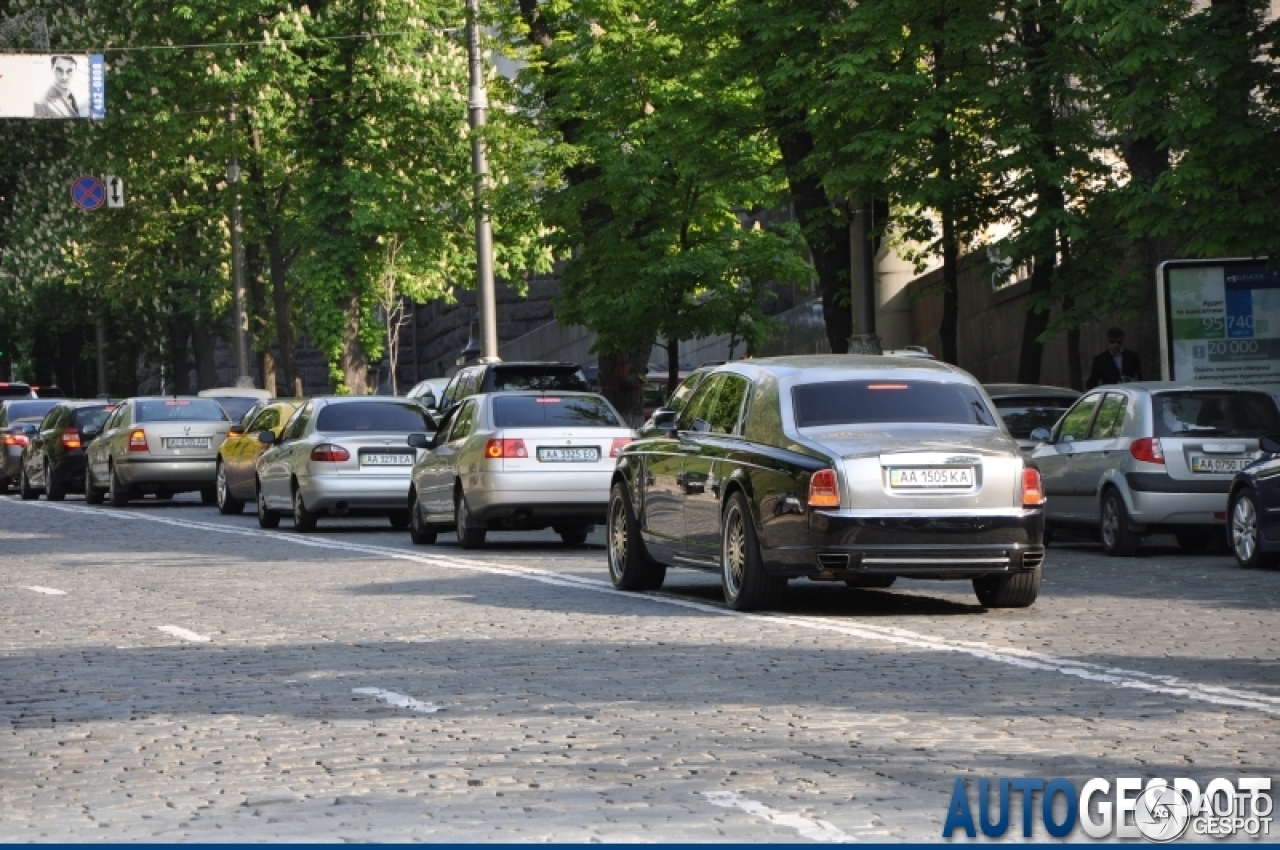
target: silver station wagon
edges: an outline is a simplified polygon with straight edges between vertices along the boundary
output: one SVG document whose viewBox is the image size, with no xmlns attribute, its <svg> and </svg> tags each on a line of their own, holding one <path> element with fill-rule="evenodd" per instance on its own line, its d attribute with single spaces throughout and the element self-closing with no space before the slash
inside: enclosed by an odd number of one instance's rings
<svg viewBox="0 0 1280 850">
<path fill-rule="evenodd" d="M 751 360 L 717 367 L 698 387 L 682 410 L 654 414 L 655 435 L 636 441 L 622 451 L 613 480 L 608 517 L 608 564 L 613 585 L 622 589 L 655 589 L 663 583 L 667 564 L 719 572 L 725 601 L 736 610 L 774 606 L 790 578 L 844 583 L 854 587 L 889 587 L 897 577 L 971 580 L 980 602 L 987 607 L 1025 607 L 1037 598 L 1043 567 L 1043 499 L 1038 472 L 1027 462 L 979 384 L 965 372 L 936 361 L 878 356 L 814 356 Z"/>
<path fill-rule="evenodd" d="M 1173 533 L 1183 549 L 1200 550 L 1225 533 L 1228 490 L 1235 475 L 1259 457 L 1259 437 L 1280 433 L 1280 412 L 1270 394 L 1238 387 L 1195 383 L 1146 382 L 1103 386 L 1086 393 L 1052 429 L 1040 429 L 1032 434 L 1040 443 L 1031 454 L 1040 469 L 1048 501 L 1047 516 L 1050 532 L 1056 527 L 1079 526 L 1098 529 L 1104 550 L 1114 556 L 1134 555 L 1144 536 L 1153 533 Z"/>
</svg>

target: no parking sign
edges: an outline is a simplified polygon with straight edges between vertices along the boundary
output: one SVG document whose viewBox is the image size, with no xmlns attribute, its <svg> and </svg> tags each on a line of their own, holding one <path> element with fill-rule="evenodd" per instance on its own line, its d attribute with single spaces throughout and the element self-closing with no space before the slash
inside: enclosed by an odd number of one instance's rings
<svg viewBox="0 0 1280 850">
<path fill-rule="evenodd" d="M 105 204 L 107 197 L 105 184 L 95 176 L 87 175 L 76 178 L 73 182 L 71 188 L 71 197 L 76 206 L 87 212 L 97 210 Z"/>
</svg>

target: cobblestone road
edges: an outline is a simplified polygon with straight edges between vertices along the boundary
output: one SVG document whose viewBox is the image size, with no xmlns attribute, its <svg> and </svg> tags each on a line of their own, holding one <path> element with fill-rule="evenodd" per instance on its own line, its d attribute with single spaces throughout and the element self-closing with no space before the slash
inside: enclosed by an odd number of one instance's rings
<svg viewBox="0 0 1280 850">
<path fill-rule="evenodd" d="M 565 551 L 552 535 L 492 536 L 488 549 L 464 553 L 445 535 L 438 546 L 417 547 L 379 521 L 331 521 L 313 535 L 259 531 L 252 516 L 225 518 L 193 501 L 137 504 L 126 510 L 0 499 L 0 840 L 864 841 L 938 838 L 955 777 L 1154 777 L 1277 776 L 1280 738 L 1280 571 L 1241 571 L 1226 554 L 1183 555 L 1157 538 L 1134 560 L 1109 559 L 1085 542 L 1051 548 L 1041 600 L 1029 611 L 984 611 L 966 584 L 907 582 L 885 592 L 795 582 L 785 611 L 755 617 L 725 611 L 713 576 L 672 570 L 661 594 L 624 595 L 609 588 L 599 533 L 584 550 Z"/>
</svg>

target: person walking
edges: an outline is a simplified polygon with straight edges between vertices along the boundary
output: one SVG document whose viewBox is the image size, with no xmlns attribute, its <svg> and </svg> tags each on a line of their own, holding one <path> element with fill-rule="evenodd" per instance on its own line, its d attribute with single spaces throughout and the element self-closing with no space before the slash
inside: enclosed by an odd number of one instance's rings
<svg viewBox="0 0 1280 850">
<path fill-rule="evenodd" d="M 1101 385 L 1121 383 L 1142 380 L 1142 370 L 1139 355 L 1134 351 L 1124 348 L 1124 334 L 1120 328 L 1113 327 L 1107 331 L 1108 349 L 1100 353 L 1094 358 L 1086 389 L 1091 389 Z"/>
</svg>

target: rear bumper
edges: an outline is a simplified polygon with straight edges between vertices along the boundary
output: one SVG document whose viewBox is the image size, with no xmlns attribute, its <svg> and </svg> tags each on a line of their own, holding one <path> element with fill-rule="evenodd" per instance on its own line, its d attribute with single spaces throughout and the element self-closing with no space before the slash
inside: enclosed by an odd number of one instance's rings
<svg viewBox="0 0 1280 850">
<path fill-rule="evenodd" d="M 523 527 L 556 521 L 604 523 L 606 515 L 613 470 L 575 470 L 568 469 L 556 471 L 493 472 L 467 476 L 464 481 L 469 511 L 476 520 L 502 526 L 510 520 Z"/>
<path fill-rule="evenodd" d="M 139 457 L 114 461 L 114 468 L 122 483 L 131 487 L 150 485 L 162 485 L 166 489 L 176 491 L 209 489 L 215 486 L 215 458 L 199 459 L 179 459 Z"/>
<path fill-rule="evenodd" d="M 410 471 L 407 467 L 402 476 L 325 475 L 299 479 L 299 485 L 306 507 L 312 511 L 343 509 L 359 511 L 374 510 L 382 511 L 408 510 L 408 494 L 411 484 Z"/>
<path fill-rule="evenodd" d="M 1128 486 L 1130 515 L 1135 522 L 1151 525 L 1185 525 L 1189 524 L 1220 525 L 1224 523 L 1231 480 L 1181 481 L 1164 474 L 1132 473 L 1125 474 L 1125 482 Z"/>
<path fill-rule="evenodd" d="M 887 513 L 860 513 L 853 511 L 814 511 L 809 519 L 810 547 L 769 553 L 768 560 L 772 561 L 778 574 L 836 579 L 872 574 L 930 578 L 962 578 L 1035 569 L 1043 563 L 1044 512 L 1039 508 L 982 513 L 897 516 Z"/>
</svg>

